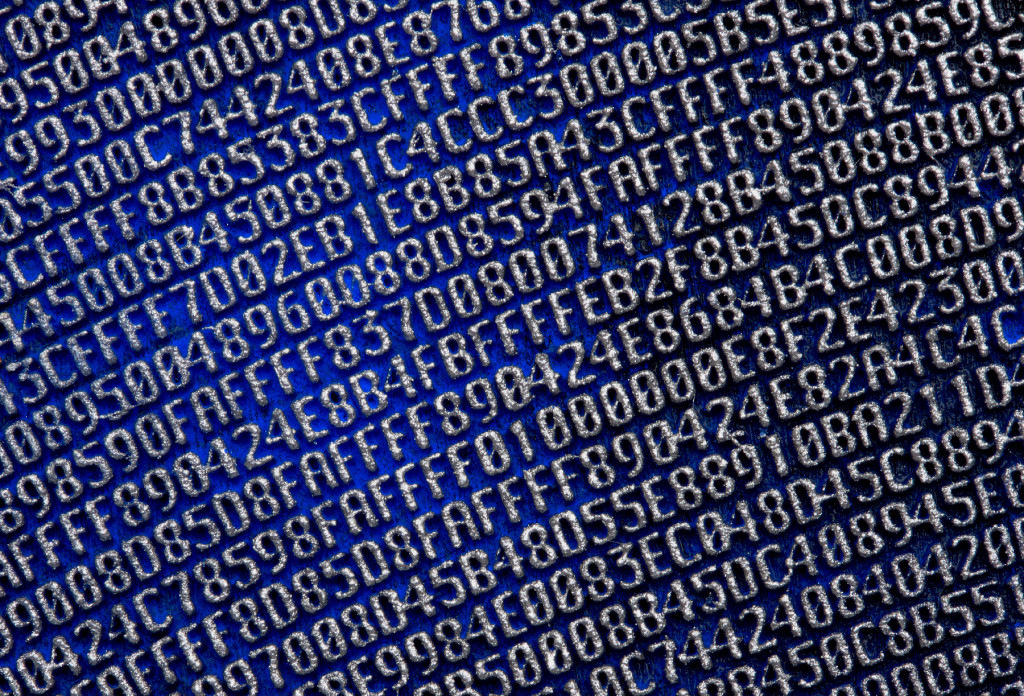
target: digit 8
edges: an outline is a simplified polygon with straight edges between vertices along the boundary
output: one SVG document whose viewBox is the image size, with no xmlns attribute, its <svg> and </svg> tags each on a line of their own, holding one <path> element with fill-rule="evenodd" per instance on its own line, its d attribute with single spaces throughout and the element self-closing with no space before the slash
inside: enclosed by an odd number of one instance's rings
<svg viewBox="0 0 1024 696">
<path fill-rule="evenodd" d="M 170 221 L 174 216 L 174 209 L 166 199 L 164 186 L 158 182 L 151 182 L 141 187 L 137 195 L 137 199 L 146 209 L 147 220 L 154 225 L 161 225 Z"/>
<path fill-rule="evenodd" d="M 723 200 L 724 188 L 718 181 L 709 181 L 697 186 L 695 193 L 695 200 L 702 205 L 702 218 L 708 225 L 716 225 L 721 224 L 729 220 L 731 216 L 731 211 L 728 206 Z"/>
<path fill-rule="evenodd" d="M 72 437 L 70 428 L 61 422 L 62 418 L 61 411 L 56 406 L 49 404 L 38 410 L 33 415 L 33 422 L 39 430 L 43 432 L 45 444 L 52 450 L 57 450 L 71 443 Z"/>
<path fill-rule="evenodd" d="M 490 262 L 480 267 L 476 276 L 484 288 L 486 299 L 493 307 L 501 306 L 514 299 L 514 292 L 512 287 L 505 277 L 505 266 L 499 262 Z"/>
<path fill-rule="evenodd" d="M 651 333 L 654 346 L 658 353 L 665 354 L 671 353 L 677 349 L 681 343 L 681 334 L 673 326 L 674 316 L 670 310 L 660 309 L 649 314 L 646 321 L 647 330 Z"/>
<path fill-rule="evenodd" d="M 854 150 L 859 156 L 858 165 L 864 174 L 869 175 L 879 174 L 888 167 L 888 158 L 882 148 L 883 139 L 881 134 L 873 128 L 857 133 L 854 137 Z"/>
<path fill-rule="evenodd" d="M 6 489 L 0 492 L 0 502 L 3 506 L 0 509 L 0 533 L 9 534 L 21 528 L 25 521 L 25 514 L 14 505 L 13 495 Z"/>
<path fill-rule="evenodd" d="M 831 391 L 827 386 L 827 375 L 824 369 L 817 365 L 810 365 L 799 372 L 797 378 L 798 385 L 804 390 L 804 399 L 806 404 L 814 410 L 820 410 L 828 406 L 831 401 L 832 395 Z"/>
<path fill-rule="evenodd" d="M 571 58 L 580 54 L 586 49 L 586 37 L 579 29 L 579 18 L 572 10 L 558 13 L 552 20 L 551 30 L 558 38 L 556 46 L 564 56 Z"/>
<path fill-rule="evenodd" d="M 711 455 L 700 461 L 699 470 L 701 474 L 708 483 L 707 489 L 711 498 L 718 500 L 727 497 L 735 491 L 735 481 L 728 473 L 729 465 L 728 461 L 719 455 Z"/>
<path fill-rule="evenodd" d="M 923 438 L 913 443 L 911 447 L 911 459 L 917 466 L 915 476 L 922 480 L 934 480 L 942 475 L 944 471 L 944 466 L 938 458 L 939 447 L 932 438 Z"/>
<path fill-rule="evenodd" d="M 307 517 L 301 515 L 290 519 L 284 524 L 284 532 L 286 537 L 293 542 L 292 555 L 299 559 L 304 560 L 312 557 L 319 551 L 320 545 L 316 537 L 310 533 L 311 523 Z"/>
<path fill-rule="evenodd" d="M 440 205 L 433 199 L 430 181 L 425 178 L 419 178 L 409 182 L 405 187 L 404 191 L 407 199 L 411 204 L 411 209 L 414 220 L 422 224 L 430 222 L 437 218 L 440 212 Z"/>
<path fill-rule="evenodd" d="M 53 485 L 55 493 L 58 499 L 66 503 L 77 499 L 82 493 L 84 489 L 83 483 L 73 475 L 71 462 L 64 457 L 53 460 L 47 467 L 46 472 L 48 481 Z"/>
<path fill-rule="evenodd" d="M 858 553 L 862 558 L 872 557 L 881 551 L 884 545 L 883 539 L 875 530 L 877 525 L 875 517 L 872 513 L 863 513 L 852 518 L 850 522 L 850 529 L 855 541 L 855 546 Z"/>
<path fill-rule="evenodd" d="M 243 488 L 243 493 L 250 502 L 255 515 L 261 522 L 271 518 L 280 512 L 281 503 L 273 495 L 269 481 L 262 476 L 248 480 Z"/>
<path fill-rule="evenodd" d="M 721 330 L 726 331 L 738 328 L 743 323 L 744 315 L 743 311 L 737 304 L 738 299 L 736 291 L 732 287 L 726 286 L 714 290 L 708 297 L 709 304 L 716 310 L 716 323 Z"/>
<path fill-rule="evenodd" d="M 318 165 L 315 171 L 318 181 L 323 185 L 325 198 L 332 203 L 338 203 L 346 200 L 352 195 L 352 188 L 344 176 L 343 166 L 339 160 L 333 158 L 325 160 Z"/>
<path fill-rule="evenodd" d="M 917 54 L 920 42 L 913 29 L 913 25 L 910 15 L 905 12 L 899 12 L 888 18 L 885 23 L 885 27 L 892 37 L 890 48 L 894 55 L 903 58 L 911 58 Z"/>
<path fill-rule="evenodd" d="M 429 278 L 432 271 L 432 266 L 424 254 L 424 246 L 418 239 L 412 238 L 400 243 L 396 250 L 396 256 L 404 265 L 403 271 L 406 278 L 413 282 L 422 282 Z"/>
<path fill-rule="evenodd" d="M 436 398 L 434 404 L 436 412 L 442 417 L 442 430 L 450 437 L 457 436 L 469 428 L 471 421 L 470 417 L 461 407 L 461 397 L 453 392 L 445 392 Z"/>
<path fill-rule="evenodd" d="M 204 598 L 211 603 L 218 603 L 226 600 L 231 596 L 230 583 L 220 575 L 221 570 L 219 562 L 212 557 L 201 561 L 194 566 L 193 571 L 194 576 L 201 586 Z"/>
<path fill-rule="evenodd" d="M 590 447 L 579 454 L 580 465 L 587 471 L 587 484 L 596 490 L 606 488 L 614 484 L 616 477 L 615 471 L 607 462 L 607 450 L 603 447 Z"/>
<path fill-rule="evenodd" d="M 243 337 L 241 324 L 237 319 L 227 318 L 217 323 L 214 327 L 214 336 L 222 344 L 222 355 L 228 362 L 235 363 L 248 357 L 250 353 L 249 345 Z"/>
<path fill-rule="evenodd" d="M 170 12 L 164 8 L 158 8 L 146 14 L 143 19 L 143 26 L 150 34 L 150 42 L 155 50 L 159 53 L 166 53 L 172 50 L 178 43 L 178 32 L 170 26 Z"/>
<path fill-rule="evenodd" d="M 279 22 L 288 32 L 287 40 L 290 47 L 297 50 L 305 49 L 312 45 L 316 37 L 316 33 L 306 22 L 306 10 L 300 6 L 294 5 L 282 11 Z"/>
<path fill-rule="evenodd" d="M 200 161 L 198 169 L 200 175 L 207 179 L 207 188 L 211 196 L 218 198 L 229 195 L 235 189 L 235 180 L 226 172 L 226 163 L 223 157 L 216 152 L 205 157 Z"/>
<path fill-rule="evenodd" d="M 785 508 L 785 499 L 780 491 L 774 489 L 770 489 L 759 496 L 757 500 L 758 509 L 765 515 L 763 522 L 767 531 L 771 534 L 779 534 L 784 532 L 789 528 L 791 519 Z"/>
<path fill-rule="evenodd" d="M 143 264 L 146 276 L 152 283 L 160 283 L 169 279 L 173 272 L 173 266 L 163 255 L 163 247 L 159 240 L 151 239 L 141 244 L 136 251 L 136 255 Z"/>
<path fill-rule="evenodd" d="M 940 443 L 947 453 L 947 466 L 951 472 L 962 473 L 971 469 L 975 463 L 975 458 L 969 447 L 971 439 L 967 429 L 957 427 L 945 432 Z"/>
<path fill-rule="evenodd" d="M 421 554 L 412 544 L 412 533 L 404 527 L 400 526 L 392 529 L 384 537 L 385 544 L 394 554 L 393 561 L 396 567 L 401 571 L 410 569 L 418 563 Z"/>
<path fill-rule="evenodd" d="M 857 59 L 850 49 L 850 38 L 844 31 L 837 31 L 827 35 L 822 42 L 822 49 L 830 72 L 837 77 L 850 74 L 856 66 Z"/>
<path fill-rule="evenodd" d="M 395 270 L 392 255 L 386 251 L 378 251 L 368 256 L 366 260 L 366 268 L 371 277 L 374 288 L 378 294 L 385 296 L 393 294 L 401 288 L 401 278 Z M 383 262 L 383 268 L 379 267 Z"/>
<path fill-rule="evenodd" d="M 979 43 L 964 51 L 964 60 L 970 67 L 970 78 L 972 85 L 978 89 L 983 89 L 991 87 L 999 80 L 1000 70 L 993 62 L 994 57 L 992 48 L 987 43 Z"/>
<path fill-rule="evenodd" d="M 322 201 L 313 188 L 313 179 L 308 172 L 300 172 L 291 176 L 286 183 L 286 191 L 292 198 L 293 207 L 301 216 L 308 216 L 318 214 L 322 208 Z"/>
<path fill-rule="evenodd" d="M 542 569 L 549 567 L 558 560 L 557 550 L 547 542 L 548 534 L 547 529 L 537 523 L 526 526 L 521 535 L 521 543 L 529 552 L 529 562 L 533 568 Z"/>
<path fill-rule="evenodd" d="M 349 635 L 350 642 L 357 647 L 363 647 L 377 639 L 378 631 L 370 622 L 366 608 L 359 604 L 355 604 L 342 611 L 341 616 L 342 623 L 352 630 Z"/>
<path fill-rule="evenodd" d="M 902 165 L 915 163 L 919 155 L 919 148 L 914 141 L 913 129 L 909 121 L 902 120 L 889 124 L 886 128 L 886 136 L 892 146 L 890 157 L 896 164 Z"/>
<path fill-rule="evenodd" d="M 374 54 L 373 42 L 367 34 L 359 34 L 348 39 L 346 48 L 354 63 L 354 70 L 360 78 L 369 78 L 375 76 L 380 71 L 381 59 Z"/>
<path fill-rule="evenodd" d="M 257 641 L 267 633 L 268 624 L 260 615 L 259 607 L 253 599 L 246 597 L 232 604 L 230 608 L 230 615 L 237 624 L 240 635 L 249 643 Z"/>
<path fill-rule="evenodd" d="M 787 355 L 778 345 L 777 335 L 771 326 L 758 328 L 751 336 L 751 346 L 756 352 L 756 362 L 758 369 L 764 372 L 774 371 L 782 366 Z"/>
<path fill-rule="evenodd" d="M 291 121 L 290 126 L 290 132 L 298 142 L 300 155 L 308 159 L 318 157 L 326 150 L 327 140 L 318 130 L 318 119 L 310 114 L 302 114 Z"/>
<path fill-rule="evenodd" d="M 524 65 L 524 60 L 516 51 L 516 41 L 511 35 L 503 34 L 492 39 L 489 45 L 489 55 L 495 59 L 497 72 L 502 79 L 510 79 L 518 77 L 523 73 Z"/>
<path fill-rule="evenodd" d="M 823 80 L 825 71 L 824 67 L 818 59 L 818 50 L 816 44 L 812 41 L 808 40 L 795 45 L 790 51 L 790 55 L 797 67 L 797 79 L 803 84 L 808 86 L 817 84 Z"/>
<path fill-rule="evenodd" d="M 189 541 L 182 536 L 182 529 L 176 520 L 171 519 L 161 523 L 154 530 L 154 538 L 158 544 L 164 547 L 164 555 L 167 562 L 173 564 L 177 564 L 186 560 L 191 554 L 191 546 Z"/>
<path fill-rule="evenodd" d="M 832 580 L 830 588 L 837 601 L 837 610 L 843 618 L 853 618 L 862 612 L 865 605 L 856 576 L 849 574 L 842 574 Z"/>
<path fill-rule="evenodd" d="M 476 196 L 483 199 L 488 199 L 497 196 L 502 190 L 501 179 L 494 174 L 494 167 L 491 158 L 485 154 L 478 154 L 466 162 L 466 173 L 474 179 L 473 189 Z"/>
<path fill-rule="evenodd" d="M 437 50 L 439 43 L 438 37 L 432 30 L 431 15 L 422 11 L 416 11 L 406 15 L 402 22 L 402 28 L 410 38 L 410 49 L 415 56 L 427 56 L 432 54 Z"/>
<path fill-rule="evenodd" d="M 676 494 L 676 503 L 682 510 L 694 510 L 702 504 L 704 495 L 702 489 L 696 485 L 696 475 L 692 468 L 684 466 L 676 469 L 668 476 L 670 484 Z"/>
<path fill-rule="evenodd" d="M 95 563 L 98 574 L 104 579 L 103 584 L 105 588 L 113 594 L 119 594 L 128 590 L 131 586 L 131 576 L 124 568 L 120 554 L 116 551 L 108 551 L 97 556 Z"/>
<path fill-rule="evenodd" d="M 934 239 L 936 254 L 943 261 L 958 257 L 963 252 L 963 243 L 957 233 L 957 223 L 951 216 L 944 215 L 934 218 L 929 226 L 929 231 Z"/>
<path fill-rule="evenodd" d="M 141 490 L 138 485 L 132 482 L 128 482 L 117 487 L 113 493 L 113 501 L 116 506 L 123 510 L 122 517 L 130 527 L 137 527 L 148 521 L 151 515 L 151 509 L 149 505 L 141 500 Z"/>
<path fill-rule="evenodd" d="M 602 601 L 610 597 L 615 589 L 615 584 L 607 574 L 607 565 L 604 559 L 600 557 L 590 557 L 581 564 L 580 571 L 581 577 L 586 583 L 588 597 L 595 601 Z"/>
<path fill-rule="evenodd" d="M 466 252 L 474 258 L 484 258 L 490 255 L 494 248 L 494 238 L 485 232 L 486 224 L 484 217 L 480 214 L 474 213 L 462 218 L 458 225 L 458 231 L 466 240 Z"/>
<path fill-rule="evenodd" d="M 442 621 L 436 625 L 434 633 L 435 637 L 443 646 L 444 658 L 450 662 L 456 662 L 468 657 L 470 650 L 469 644 L 461 637 L 462 625 L 457 619 L 450 618 Z"/>
<path fill-rule="evenodd" d="M 906 175 L 895 175 L 885 182 L 884 189 L 890 200 L 890 211 L 896 219 L 906 219 L 912 217 L 918 212 L 920 205 L 919 201 L 914 194 L 913 179 Z"/>
<path fill-rule="evenodd" d="M 320 587 L 318 574 L 312 569 L 307 568 L 298 572 L 293 576 L 292 583 L 294 591 L 299 595 L 301 605 L 304 611 L 310 614 L 318 612 L 328 604 L 328 593 Z"/>
<path fill-rule="evenodd" d="M 600 614 L 600 621 L 608 631 L 608 642 L 610 646 L 616 649 L 626 648 L 633 643 L 635 636 L 634 630 L 630 625 L 629 617 L 625 608 L 621 605 L 616 604 L 602 610 Z"/>
<path fill-rule="evenodd" d="M 907 654 L 913 649 L 915 642 L 913 635 L 907 629 L 907 617 L 901 612 L 893 612 L 884 616 L 878 625 L 881 633 L 888 638 L 886 645 L 891 655 L 902 656 Z"/>
<path fill-rule="evenodd" d="M 377 16 L 377 5 L 371 0 L 346 0 L 349 10 L 349 18 L 355 23 L 359 25 L 365 24 L 372 21 Z M 399 6 L 404 8 L 404 2 Z"/>
<path fill-rule="evenodd" d="M 699 273 L 705 280 L 714 281 L 721 280 L 729 271 L 729 264 L 721 254 L 723 244 L 715 237 L 705 237 L 697 241 L 693 248 L 693 254 L 700 262 Z"/>
<path fill-rule="evenodd" d="M 42 4 L 35 10 L 34 17 L 41 30 L 41 34 L 47 49 L 67 41 L 71 35 L 70 25 L 61 18 L 60 6 L 56 2 L 50 1 Z"/>
<path fill-rule="evenodd" d="M 770 154 L 776 152 L 783 144 L 782 133 L 775 126 L 775 115 L 773 110 L 765 108 L 754 110 L 747 118 L 748 127 L 754 132 L 754 144 L 760 154 Z"/>
</svg>

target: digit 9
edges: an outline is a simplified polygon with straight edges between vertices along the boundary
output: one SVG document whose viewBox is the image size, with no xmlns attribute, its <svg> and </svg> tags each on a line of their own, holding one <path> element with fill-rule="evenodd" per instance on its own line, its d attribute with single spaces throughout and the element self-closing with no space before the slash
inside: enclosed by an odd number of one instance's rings
<svg viewBox="0 0 1024 696">
<path fill-rule="evenodd" d="M 273 345 L 278 337 L 277 327 L 272 310 L 264 304 L 258 304 L 246 310 L 243 315 L 247 331 L 255 338 L 266 335 L 266 339 L 260 348 L 265 349 Z M 261 321 L 256 321 L 257 315 Z"/>
<path fill-rule="evenodd" d="M 246 660 L 240 659 L 231 663 L 225 668 L 224 675 L 224 682 L 230 691 L 235 692 L 241 691 L 244 688 L 249 688 L 245 696 L 256 696 L 259 690 L 257 679 L 251 667 Z"/>
<path fill-rule="evenodd" d="M 401 650 L 396 645 L 390 645 L 381 649 L 376 653 L 374 663 L 377 670 L 382 676 L 389 678 L 398 677 L 398 680 L 390 687 L 396 691 L 409 683 L 410 669 L 404 658 Z"/>
<path fill-rule="evenodd" d="M 885 58 L 885 41 L 880 27 L 875 22 L 865 22 L 855 26 L 853 33 L 853 46 L 866 57 L 865 65 L 869 67 L 879 66 Z"/>
<path fill-rule="evenodd" d="M 288 558 L 283 541 L 278 533 L 274 530 L 267 530 L 253 538 L 253 548 L 257 555 L 264 561 L 269 562 L 273 561 L 274 565 L 270 572 L 274 573 L 280 573 L 286 566 Z"/>
<path fill-rule="evenodd" d="M 27 98 L 20 84 L 12 78 L 8 78 L 0 81 L 0 111 L 12 111 L 16 112 L 9 122 L 13 125 L 20 123 L 28 113 L 29 107 Z"/>
<path fill-rule="evenodd" d="M 976 0 L 951 0 L 948 6 L 948 10 L 952 24 L 957 28 L 968 27 L 967 31 L 963 35 L 963 39 L 972 39 L 976 35 L 980 28 L 981 11 Z"/>
<path fill-rule="evenodd" d="M 554 58 L 554 46 L 548 28 L 542 24 L 536 23 L 525 27 L 520 30 L 520 43 L 528 55 L 540 56 L 534 67 L 543 68 Z"/>
<path fill-rule="evenodd" d="M 68 153 L 71 142 L 70 137 L 61 119 L 56 116 L 52 115 L 42 119 L 35 124 L 34 131 L 39 144 L 48 149 L 57 149 L 56 153 L 51 157 L 51 161 L 55 162 L 62 158 Z"/>
<path fill-rule="evenodd" d="M 40 161 L 38 149 L 30 133 L 23 129 L 9 135 L 5 140 L 4 148 L 9 160 L 23 166 L 22 175 L 30 175 L 38 170 Z"/>
<path fill-rule="evenodd" d="M 165 468 L 156 468 L 147 472 L 143 480 L 143 485 L 149 498 L 155 502 L 162 500 L 167 500 L 161 508 L 161 512 L 168 512 L 174 508 L 178 498 L 178 494 L 171 474 Z"/>
<path fill-rule="evenodd" d="M 174 16 L 180 26 L 186 29 L 196 27 L 189 37 L 191 41 L 196 41 L 205 33 L 207 26 L 207 19 L 199 0 L 177 0 L 173 7 Z M 238 11 L 233 2 L 229 0 L 225 2 L 206 2 L 208 7 L 221 9 L 229 6 L 234 14 L 234 18 L 237 18 Z"/>
<path fill-rule="evenodd" d="M 479 378 L 471 382 L 466 385 L 466 396 L 467 402 L 473 410 L 487 410 L 487 414 L 481 419 L 481 423 L 486 424 L 492 421 L 499 413 L 498 400 L 490 381 L 484 378 Z"/>
<path fill-rule="evenodd" d="M 934 198 L 935 202 L 929 205 L 929 210 L 936 210 L 946 205 L 950 200 L 945 171 L 942 167 L 935 165 L 929 165 L 919 170 L 917 177 L 917 186 L 920 193 L 927 198 Z"/>
</svg>

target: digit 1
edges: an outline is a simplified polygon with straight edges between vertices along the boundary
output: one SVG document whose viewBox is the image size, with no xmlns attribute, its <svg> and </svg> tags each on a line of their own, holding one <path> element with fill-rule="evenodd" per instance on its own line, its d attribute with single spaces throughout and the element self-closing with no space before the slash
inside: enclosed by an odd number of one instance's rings
<svg viewBox="0 0 1024 696">
<path fill-rule="evenodd" d="M 13 464 L 10 457 L 7 452 L 3 447 L 0 447 L 0 477 L 6 477 L 13 473 Z"/>
<path fill-rule="evenodd" d="M 974 405 L 966 383 L 965 377 L 962 374 L 955 377 L 952 381 L 953 386 L 961 403 L 964 417 L 972 417 L 976 413 Z"/>
<path fill-rule="evenodd" d="M 1014 574 L 1011 578 L 1009 582 L 1013 595 L 1018 613 L 1024 616 L 1024 591 L 1019 574 Z"/>
<path fill-rule="evenodd" d="M 765 438 L 765 444 L 774 462 L 777 472 L 780 477 L 784 477 L 788 476 L 789 470 L 789 466 L 784 456 L 780 438 L 777 434 L 772 434 Z"/>
<path fill-rule="evenodd" d="M 353 210 L 353 214 L 360 224 L 361 230 L 366 239 L 372 244 L 376 245 L 378 241 L 376 234 L 374 230 L 368 213 L 363 203 L 358 203 Z"/>
<path fill-rule="evenodd" d="M 938 404 L 935 393 L 935 389 L 933 385 L 924 385 L 919 392 L 927 404 L 930 420 L 933 426 L 940 426 L 944 423 L 941 409 Z"/>
<path fill-rule="evenodd" d="M 649 204 L 645 204 L 636 210 L 645 227 L 653 247 L 660 247 L 664 242 L 664 238 L 658 225 L 652 209 Z"/>
<path fill-rule="evenodd" d="M 0 379 L 0 404 L 2 404 L 7 415 L 14 415 L 18 413 L 18 411 L 13 398 L 5 383 Z"/>
<path fill-rule="evenodd" d="M 356 148 L 350 155 L 350 160 L 355 163 L 363 179 L 364 183 L 368 190 L 373 190 L 378 186 L 364 154 L 360 148 Z"/>
<path fill-rule="evenodd" d="M 5 74 L 9 68 L 8 64 L 1 54 L 0 56 L 0 74 Z M 0 8 L 0 17 L 8 13 L 12 9 L 10 5 L 6 7 Z M 22 0 L 13 0 L 13 6 L 18 7 L 22 6 Z"/>
<path fill-rule="evenodd" d="M 511 425 L 510 430 L 517 438 L 524 457 L 527 462 L 532 462 L 534 458 L 534 452 L 529 440 L 526 430 L 521 420 L 517 420 Z"/>
</svg>

